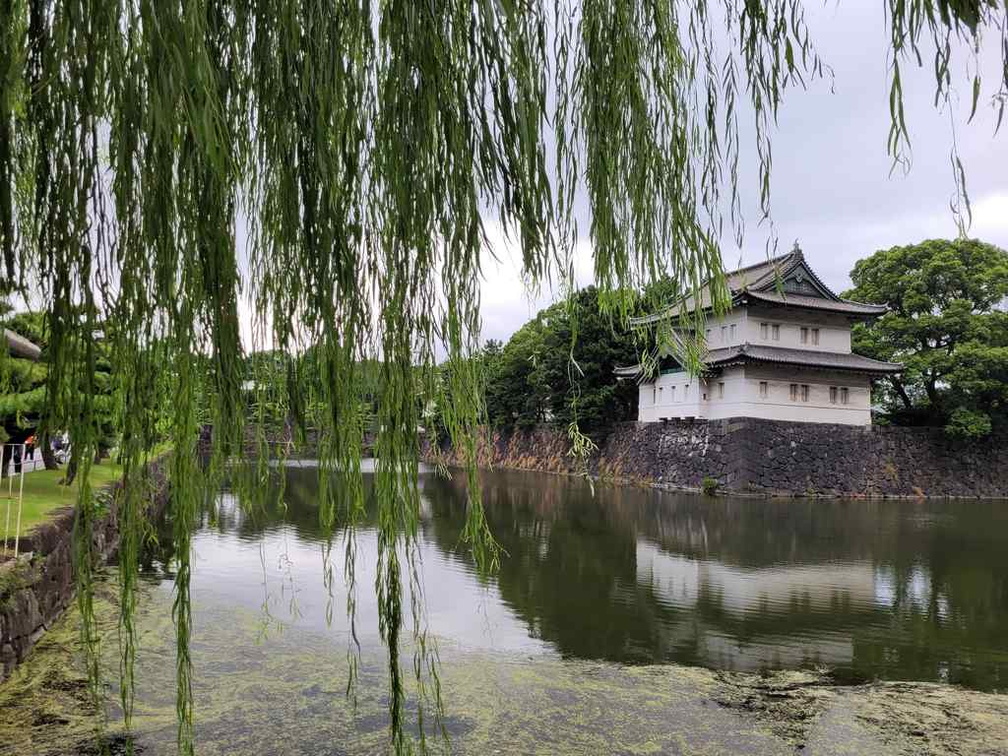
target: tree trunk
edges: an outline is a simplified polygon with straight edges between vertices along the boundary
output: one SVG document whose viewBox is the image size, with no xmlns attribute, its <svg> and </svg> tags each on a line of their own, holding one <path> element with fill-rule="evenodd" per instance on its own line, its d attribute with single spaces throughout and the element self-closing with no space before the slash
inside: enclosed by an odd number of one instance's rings
<svg viewBox="0 0 1008 756">
<path fill-rule="evenodd" d="M 902 381 L 892 376 L 891 381 L 894 387 L 904 404 L 906 410 L 913 410 L 913 405 L 912 401 L 907 393 Z"/>
<path fill-rule="evenodd" d="M 55 454 L 50 445 L 48 439 L 45 439 L 39 450 L 46 470 L 56 470 L 59 466 L 56 460 Z"/>
<path fill-rule="evenodd" d="M 59 466 L 56 460 L 55 454 L 50 443 L 50 438 L 48 434 L 40 435 L 37 448 L 39 450 L 46 470 L 56 470 Z"/>
<path fill-rule="evenodd" d="M 70 486 L 73 482 L 77 473 L 79 460 L 78 457 L 78 452 L 72 450 L 64 478 L 60 481 L 61 485 Z"/>
</svg>

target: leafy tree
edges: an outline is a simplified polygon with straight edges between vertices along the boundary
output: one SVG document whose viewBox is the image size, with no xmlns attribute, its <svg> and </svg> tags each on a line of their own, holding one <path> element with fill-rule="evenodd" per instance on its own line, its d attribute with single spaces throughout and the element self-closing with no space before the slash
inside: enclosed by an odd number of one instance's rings
<svg viewBox="0 0 1008 756">
<path fill-rule="evenodd" d="M 632 418 L 636 413 L 636 386 L 615 381 L 614 368 L 619 365 L 633 364 L 637 356 L 633 335 L 620 328 L 603 310 L 598 289 L 591 286 L 578 292 L 567 301 L 553 305 L 543 310 L 516 332 L 502 349 L 497 342 L 488 342 L 483 352 L 487 375 L 486 397 L 488 418 L 497 427 L 529 427 L 549 420 L 566 425 L 576 419 L 582 431 L 597 437 L 613 422 Z"/>
<path fill-rule="evenodd" d="M 902 423 L 939 425 L 958 436 L 983 436 L 1008 420 L 1008 313 L 1000 308 L 1008 294 L 1008 251 L 974 239 L 955 240 L 930 240 L 880 251 L 857 263 L 851 275 L 854 287 L 844 295 L 862 301 L 886 304 L 890 311 L 872 324 L 856 326 L 853 335 L 853 349 L 867 356 L 904 363 L 905 371 L 881 384 L 881 398 L 894 421 Z"/>
<path fill-rule="evenodd" d="M 289 397 L 281 391 L 287 371 L 293 369 L 292 360 L 285 352 L 277 350 L 266 350 L 249 353 L 243 361 L 242 386 L 247 420 L 275 431 L 283 427 L 289 417 Z"/>
<path fill-rule="evenodd" d="M 3 381 L 0 396 L 0 416 L 3 424 L 0 433 L 4 442 L 20 443 L 33 434 L 40 435 L 38 445 L 47 468 L 56 467 L 54 457 L 49 453 L 48 440 L 37 433 L 39 420 L 45 402 L 45 386 L 48 372 L 45 363 L 7 355 L 5 345 L 2 359 Z M 45 348 L 44 317 L 39 313 L 18 313 L 6 317 L 1 325 Z M 10 455 L 5 447 L 3 462 L 3 475 L 7 474 Z"/>
<path fill-rule="evenodd" d="M 46 317 L 43 313 L 21 312 L 8 316 L 3 326 L 28 339 L 41 348 L 39 361 L 10 357 L 5 360 L 5 391 L 0 394 L 0 416 L 7 439 L 22 443 L 30 434 L 37 437 L 36 443 L 47 469 L 55 469 L 57 465 L 49 444 L 50 432 L 62 429 L 47 427 L 45 420 L 52 420 L 47 415 L 49 369 L 48 362 L 50 347 Z M 118 431 L 114 393 L 113 365 L 108 340 L 102 336 L 95 340 L 95 370 L 88 385 L 94 388 L 94 412 L 92 416 L 95 437 L 94 462 L 99 463 L 117 443 Z M 76 472 L 77 465 L 72 456 L 65 482 L 71 482 Z M 66 427 L 71 424 L 72 418 L 64 418 Z"/>
<path fill-rule="evenodd" d="M 612 423 L 635 418 L 637 409 L 637 388 L 634 383 L 615 380 L 614 368 L 635 363 L 639 355 L 634 334 L 620 325 L 603 310 L 599 291 L 594 285 L 581 290 L 567 302 L 551 309 L 544 335 L 543 379 L 552 389 L 549 398 L 553 418 L 566 425 L 575 420 L 585 433 L 598 438 Z"/>
<path fill-rule="evenodd" d="M 528 322 L 512 335 L 506 345 L 500 347 L 499 342 L 488 342 L 483 352 L 486 380 L 486 405 L 488 419 L 492 426 L 505 428 L 516 427 L 526 428 L 545 421 L 549 418 L 550 390 L 543 371 L 545 352 L 544 332 L 546 327 L 545 310 Z"/>
</svg>

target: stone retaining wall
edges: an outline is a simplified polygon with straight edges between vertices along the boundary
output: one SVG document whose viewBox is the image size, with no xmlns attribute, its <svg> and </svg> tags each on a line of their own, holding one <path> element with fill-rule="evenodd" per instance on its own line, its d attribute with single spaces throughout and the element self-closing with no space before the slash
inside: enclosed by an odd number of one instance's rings
<svg viewBox="0 0 1008 756">
<path fill-rule="evenodd" d="M 663 423 L 628 423 L 617 425 L 588 462 L 589 473 L 659 487 L 698 488 L 706 476 L 716 479 L 725 490 L 768 495 L 1008 497 L 1008 439 L 1002 436 L 969 443 L 951 440 L 939 429 L 799 423 L 743 418 L 722 420 L 670 421 Z M 580 472 L 578 462 L 567 453 L 570 445 L 563 428 L 541 427 L 526 431 L 483 433 L 478 448 L 480 465 L 565 473 Z M 461 463 L 455 451 L 446 448 L 441 452 L 449 463 Z"/>
<path fill-rule="evenodd" d="M 0 565 L 0 681 L 4 680 L 25 657 L 37 641 L 59 616 L 70 602 L 74 594 L 72 539 L 74 508 L 68 507 L 54 513 L 52 517 L 20 540 L 23 557 Z M 122 484 L 114 484 L 111 488 L 109 512 L 94 525 L 94 550 L 105 559 L 113 557 L 118 546 L 118 524 L 114 493 Z M 165 456 L 151 463 L 152 496 L 149 510 L 151 516 L 158 516 L 169 498 L 164 469 Z"/>
</svg>

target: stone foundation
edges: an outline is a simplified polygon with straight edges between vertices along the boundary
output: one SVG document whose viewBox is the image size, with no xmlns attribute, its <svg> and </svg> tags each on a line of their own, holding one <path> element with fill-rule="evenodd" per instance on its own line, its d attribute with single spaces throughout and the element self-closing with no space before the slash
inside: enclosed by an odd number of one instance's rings
<svg viewBox="0 0 1008 756">
<path fill-rule="evenodd" d="M 22 558 L 0 565 L 0 681 L 6 678 L 25 657 L 37 641 L 62 613 L 74 596 L 72 539 L 74 510 L 68 507 L 58 511 L 21 540 Z M 122 484 L 110 487 L 113 493 L 108 513 L 94 525 L 94 551 L 104 559 L 113 557 L 118 546 L 118 524 L 114 493 Z M 151 463 L 150 472 L 153 485 L 149 514 L 157 517 L 167 501 L 168 489 L 163 467 L 165 461 L 163 457 Z"/>
<path fill-rule="evenodd" d="M 663 423 L 628 423 L 617 425 L 588 462 L 588 471 L 597 476 L 661 487 L 698 489 L 706 477 L 715 478 L 724 490 L 765 495 L 988 497 L 1008 497 L 1008 438 L 1002 436 L 964 443 L 948 438 L 941 429 L 800 423 L 744 418 L 707 421 L 674 420 Z M 479 441 L 479 465 L 563 473 L 583 472 L 583 468 L 568 453 L 570 445 L 564 428 L 542 427 L 526 431 L 485 433 Z M 455 451 L 445 448 L 441 452 L 448 463 L 462 463 Z"/>
</svg>

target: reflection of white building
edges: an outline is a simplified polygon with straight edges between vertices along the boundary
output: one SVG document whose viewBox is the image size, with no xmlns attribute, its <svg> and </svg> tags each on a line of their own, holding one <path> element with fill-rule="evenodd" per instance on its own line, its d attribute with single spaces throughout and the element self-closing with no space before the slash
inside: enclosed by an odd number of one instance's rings
<svg viewBox="0 0 1008 756">
<path fill-rule="evenodd" d="M 638 541 L 636 549 L 637 578 L 639 583 L 650 586 L 656 594 L 673 604 L 684 608 L 693 607 L 701 596 L 714 597 L 722 609 L 739 615 L 755 611 L 775 612 L 797 606 L 812 611 L 828 612 L 831 607 L 839 605 L 870 608 L 877 604 L 876 568 L 869 562 L 782 565 L 754 568 L 739 567 L 706 560 L 698 560 L 667 552 L 647 541 Z"/>
<path fill-rule="evenodd" d="M 893 609 L 897 599 L 892 570 L 876 568 L 869 560 L 849 563 L 778 565 L 755 568 L 732 566 L 712 561 L 693 559 L 665 551 L 652 542 L 640 540 L 636 546 L 637 583 L 650 589 L 663 604 L 692 613 L 691 619 L 673 627 L 674 642 L 685 643 L 688 636 L 703 647 L 704 657 L 725 668 L 744 669 L 821 664 L 837 666 L 851 663 L 854 657 L 854 629 L 841 623 L 832 627 L 828 619 L 840 608 L 851 613 Z M 751 620 L 757 623 L 763 622 L 764 632 L 755 637 L 740 640 L 728 629 Z M 812 633 L 804 633 L 788 625 L 786 619 L 799 616 L 824 618 Z M 699 604 L 705 603 L 723 619 L 711 624 L 704 624 Z M 921 602 L 913 585 L 927 581 L 911 578 L 910 592 L 916 609 Z"/>
<path fill-rule="evenodd" d="M 726 274 L 728 313 L 705 320 L 703 373 L 693 376 L 668 356 L 670 349 L 661 350 L 657 375 L 647 376 L 640 365 L 617 369 L 619 378 L 639 380 L 639 421 L 648 422 L 676 418 L 708 418 L 751 417 L 784 420 L 867 425 L 871 423 L 870 400 L 872 378 L 900 371 L 900 365 L 870 359 L 851 353 L 851 327 L 855 322 L 873 319 L 886 311 L 883 305 L 865 304 L 842 299 L 824 285 L 810 268 L 797 246 L 791 253 Z M 636 320 L 636 326 L 674 325 L 677 319 L 699 309 L 711 316 L 715 297 L 708 284 L 669 310 Z"/>
</svg>

